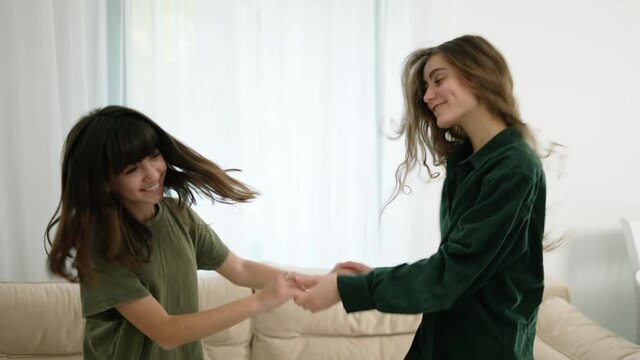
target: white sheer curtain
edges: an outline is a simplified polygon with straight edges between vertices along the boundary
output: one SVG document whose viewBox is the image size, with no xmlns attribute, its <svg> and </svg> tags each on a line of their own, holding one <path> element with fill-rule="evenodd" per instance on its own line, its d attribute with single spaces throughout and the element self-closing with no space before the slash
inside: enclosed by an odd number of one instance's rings
<svg viewBox="0 0 640 360">
<path fill-rule="evenodd" d="M 0 280 L 25 281 L 43 280 L 47 278 L 43 240 L 44 229 L 56 206 L 60 191 L 60 156 L 63 139 L 70 127 L 84 111 L 106 102 L 106 51 L 105 1 L 23 0 L 19 1 L 0 0 L 0 47 L 2 51 L 0 58 L 0 97 L 0 188 L 2 200 L 0 204 Z"/>
<path fill-rule="evenodd" d="M 392 144 L 383 136 L 390 132 L 391 118 L 399 119 L 402 101 L 399 80 L 402 59 L 415 47 L 426 44 L 434 34 L 427 31 L 429 2 L 419 1 L 324 0 L 168 1 L 125 1 L 127 104 L 148 114 L 169 131 L 223 167 L 243 169 L 237 176 L 263 193 L 254 203 L 233 207 L 199 202 L 198 210 L 233 250 L 247 258 L 293 265 L 326 266 L 347 259 L 361 260 L 375 265 L 426 257 L 438 244 L 437 216 L 439 183 L 426 186 L 417 181 L 412 184 L 414 195 L 398 199 L 379 221 L 378 213 L 392 186 L 395 167 L 402 157 L 403 141 Z"/>
<path fill-rule="evenodd" d="M 198 211 L 236 252 L 248 258 L 294 265 L 329 266 L 339 260 L 352 259 L 385 266 L 428 256 L 438 244 L 437 215 L 439 183 L 424 185 L 418 178 L 412 181 L 413 195 L 398 198 L 379 221 L 378 210 L 392 189 L 394 168 L 402 157 L 403 141 L 390 142 L 383 135 L 391 133 L 392 118 L 397 122 L 401 113 L 400 64 L 411 49 L 430 44 L 439 35 L 431 24 L 438 24 L 438 8 L 423 0 L 381 1 L 299 0 L 187 1 L 67 0 L 0 0 L 0 83 L 0 196 L 0 281 L 35 281 L 48 279 L 42 234 L 59 198 L 60 154 L 64 136 L 80 115 L 97 106 L 124 102 L 149 114 L 168 130 L 224 167 L 244 170 L 237 176 L 263 193 L 254 203 L 235 206 L 199 204 Z"/>
</svg>

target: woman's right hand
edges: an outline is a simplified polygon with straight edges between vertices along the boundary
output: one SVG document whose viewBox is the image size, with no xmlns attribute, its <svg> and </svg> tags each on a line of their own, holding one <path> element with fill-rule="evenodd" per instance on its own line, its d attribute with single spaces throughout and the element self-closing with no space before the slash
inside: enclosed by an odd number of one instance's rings
<svg viewBox="0 0 640 360">
<path fill-rule="evenodd" d="M 294 275 L 285 271 L 270 281 L 261 289 L 257 290 L 255 295 L 258 301 L 258 312 L 261 313 L 270 311 L 281 305 L 295 296 L 303 294 L 306 291 L 296 283 L 293 278 Z"/>
<path fill-rule="evenodd" d="M 373 270 L 373 268 L 359 262 L 347 261 L 348 262 L 343 262 L 336 264 L 332 271 L 329 273 L 334 273 L 342 275 L 360 275 L 367 274 Z"/>
</svg>

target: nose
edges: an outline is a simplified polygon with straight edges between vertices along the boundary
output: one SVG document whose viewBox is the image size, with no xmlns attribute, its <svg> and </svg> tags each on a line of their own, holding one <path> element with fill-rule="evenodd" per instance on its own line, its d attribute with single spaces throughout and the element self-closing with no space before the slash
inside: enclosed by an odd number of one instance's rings
<svg viewBox="0 0 640 360">
<path fill-rule="evenodd" d="M 425 92 L 423 96 L 423 100 L 426 104 L 430 103 L 428 102 L 434 98 L 434 90 L 428 87 Z"/>
<path fill-rule="evenodd" d="M 143 172 L 145 180 L 153 181 L 158 180 L 161 172 L 155 165 L 154 167 L 154 163 L 148 159 L 143 159 L 145 160 L 142 160 L 139 166 Z"/>
</svg>

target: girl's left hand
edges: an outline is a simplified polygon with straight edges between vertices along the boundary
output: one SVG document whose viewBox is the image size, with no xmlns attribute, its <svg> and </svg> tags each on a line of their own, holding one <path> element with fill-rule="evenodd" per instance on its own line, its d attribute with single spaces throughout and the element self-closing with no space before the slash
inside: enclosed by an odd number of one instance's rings
<svg viewBox="0 0 640 360">
<path fill-rule="evenodd" d="M 306 290 L 305 292 L 295 295 L 294 298 L 295 303 L 303 308 L 312 312 L 317 312 L 326 309 L 340 301 L 340 297 L 337 286 L 337 274 L 332 273 L 322 276 L 309 276 L 297 275 L 293 278 L 298 285 Z"/>
</svg>

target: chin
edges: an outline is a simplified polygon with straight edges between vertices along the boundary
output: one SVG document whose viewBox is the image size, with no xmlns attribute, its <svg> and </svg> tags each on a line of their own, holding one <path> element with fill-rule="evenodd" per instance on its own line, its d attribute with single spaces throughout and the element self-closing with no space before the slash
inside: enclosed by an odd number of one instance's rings
<svg viewBox="0 0 640 360">
<path fill-rule="evenodd" d="M 438 128 L 445 130 L 453 128 L 460 125 L 460 122 L 458 118 L 444 117 L 442 118 L 437 118 L 436 121 Z"/>
<path fill-rule="evenodd" d="M 452 128 L 455 124 L 453 124 L 444 120 L 437 120 L 437 124 L 438 128 L 445 130 Z"/>
</svg>

